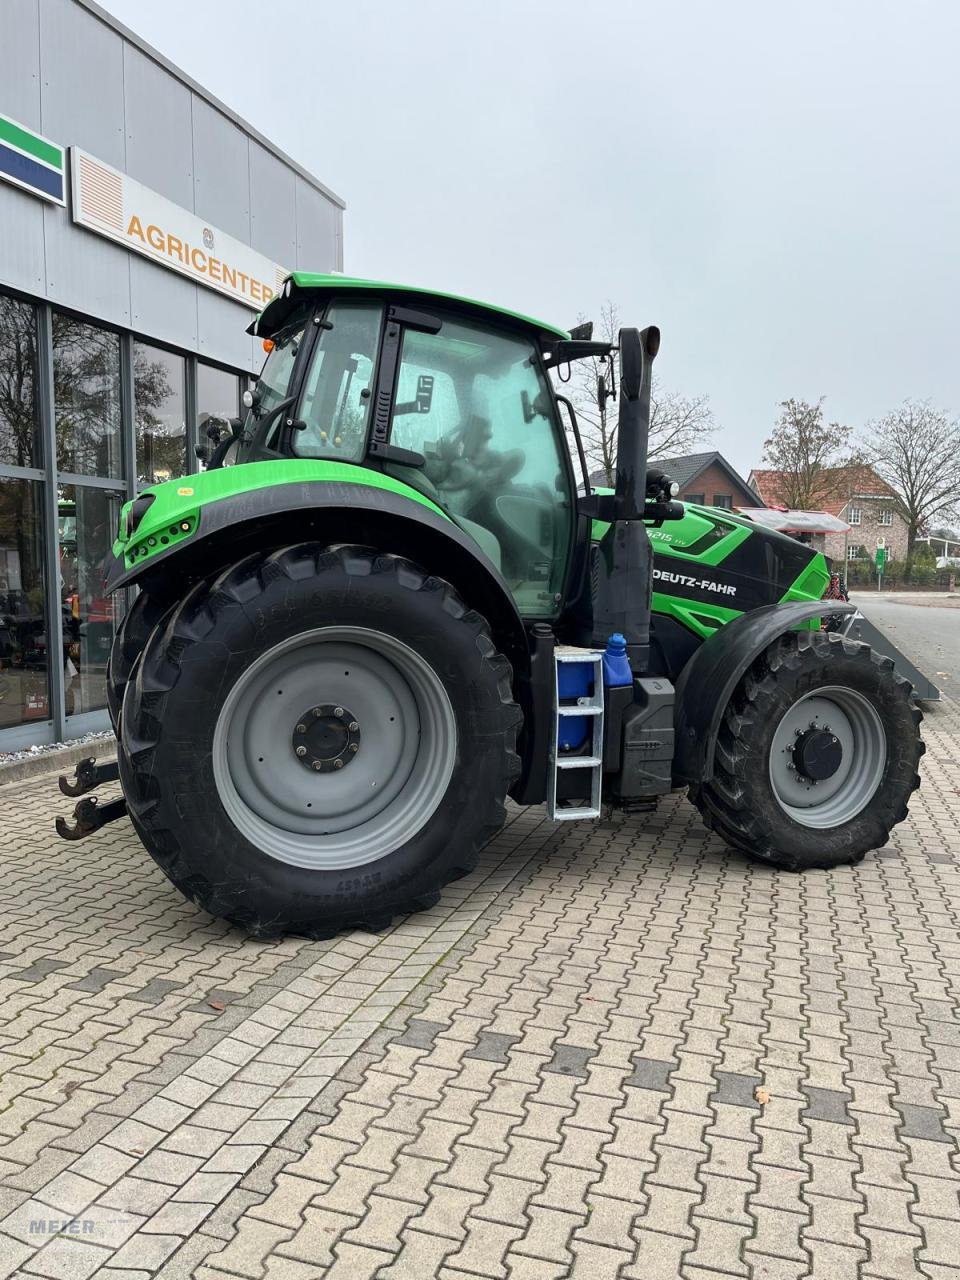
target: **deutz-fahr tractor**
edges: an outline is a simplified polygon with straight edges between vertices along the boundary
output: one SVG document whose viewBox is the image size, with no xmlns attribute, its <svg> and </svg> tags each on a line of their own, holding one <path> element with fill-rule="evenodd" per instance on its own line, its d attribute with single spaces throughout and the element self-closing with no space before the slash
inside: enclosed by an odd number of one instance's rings
<svg viewBox="0 0 960 1280">
<path fill-rule="evenodd" d="M 659 330 L 623 328 L 615 345 L 460 296 L 345 277 L 295 273 L 250 326 L 269 353 L 242 417 L 224 424 L 201 473 L 148 488 L 122 508 L 109 588 L 139 588 L 112 646 L 108 683 L 123 800 L 79 802 L 70 836 L 84 835 L 125 812 L 163 872 L 190 901 L 261 936 L 287 931 L 321 937 L 352 926 L 379 930 L 395 916 L 434 904 L 443 886 L 472 869 L 479 849 L 505 821 L 505 801 L 545 806 L 555 820 L 594 820 L 606 805 L 639 817 L 670 791 L 684 787 L 708 826 L 732 846 L 774 867 L 798 870 L 852 863 L 886 842 L 918 783 L 920 713 L 892 660 L 844 632 L 853 606 L 823 597 L 830 573 L 820 552 L 730 512 L 678 503 L 672 478 L 647 464 L 651 380 Z M 615 488 L 591 486 L 573 405 L 555 391 L 549 372 L 590 356 L 606 361 L 602 395 L 619 395 Z M 111 767 L 87 764 L 67 790 L 77 795 L 111 776 Z"/>
</svg>

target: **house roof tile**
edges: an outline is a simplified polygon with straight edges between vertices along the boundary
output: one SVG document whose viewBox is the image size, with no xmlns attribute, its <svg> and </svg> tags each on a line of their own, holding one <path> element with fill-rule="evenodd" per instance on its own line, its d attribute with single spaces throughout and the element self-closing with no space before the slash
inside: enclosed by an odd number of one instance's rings
<svg viewBox="0 0 960 1280">
<path fill-rule="evenodd" d="M 816 509 L 838 517 L 848 503 L 857 498 L 896 499 L 897 493 L 868 463 L 848 466 L 824 469 L 824 495 L 816 504 Z M 750 474 L 750 483 L 767 506 L 787 505 L 785 496 L 786 484 L 786 472 L 775 470 L 753 469 Z"/>
</svg>

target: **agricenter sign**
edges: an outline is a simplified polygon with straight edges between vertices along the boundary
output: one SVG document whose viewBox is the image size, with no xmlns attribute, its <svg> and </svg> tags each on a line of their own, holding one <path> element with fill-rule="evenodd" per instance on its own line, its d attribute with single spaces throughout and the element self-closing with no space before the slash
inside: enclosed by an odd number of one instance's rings
<svg viewBox="0 0 960 1280">
<path fill-rule="evenodd" d="M 231 236 L 77 147 L 71 147 L 72 205 L 73 221 L 197 282 L 227 295 L 259 312 L 277 292 L 288 270 Z"/>
</svg>

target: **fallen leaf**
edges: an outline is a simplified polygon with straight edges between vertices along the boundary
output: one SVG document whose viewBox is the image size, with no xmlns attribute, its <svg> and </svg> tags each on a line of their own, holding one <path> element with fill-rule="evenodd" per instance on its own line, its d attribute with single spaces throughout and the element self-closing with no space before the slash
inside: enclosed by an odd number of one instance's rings
<svg viewBox="0 0 960 1280">
<path fill-rule="evenodd" d="M 755 1091 L 755 1099 L 759 1104 L 764 1105 L 770 1102 L 771 1096 L 767 1089 L 758 1086 Z"/>
<path fill-rule="evenodd" d="M 225 1003 L 218 1001 L 208 1001 L 209 1007 L 217 1011 L 221 1011 L 225 1010 Z"/>
<path fill-rule="evenodd" d="M 142 1157 L 146 1154 L 145 1149 L 138 1147 L 131 1147 L 128 1153 L 138 1157 Z"/>
</svg>

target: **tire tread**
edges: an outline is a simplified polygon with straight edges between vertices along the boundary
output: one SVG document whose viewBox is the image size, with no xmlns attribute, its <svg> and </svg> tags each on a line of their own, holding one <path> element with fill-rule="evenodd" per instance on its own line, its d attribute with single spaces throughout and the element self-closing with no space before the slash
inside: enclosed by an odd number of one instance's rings
<svg viewBox="0 0 960 1280">
<path fill-rule="evenodd" d="M 836 655 L 873 665 L 896 690 L 896 696 L 909 707 L 913 725 L 919 727 L 923 714 L 910 700 L 911 686 L 894 672 L 894 663 L 885 655 L 874 653 L 869 646 L 837 634 L 820 631 L 807 631 L 782 635 L 758 657 L 739 684 L 723 716 L 716 746 L 714 776 L 709 782 L 689 787 L 689 799 L 700 812 L 706 826 L 735 848 L 774 867 L 792 871 L 829 868 L 861 862 L 867 849 L 837 850 L 824 846 L 818 854 L 797 855 L 780 848 L 768 824 L 755 809 L 747 782 L 757 765 L 750 755 L 751 736 L 769 715 L 776 691 L 784 680 L 796 680 L 808 670 L 828 666 Z M 872 802 L 875 812 L 873 849 L 887 844 L 892 828 L 907 816 L 907 805 L 900 794 L 885 795 L 880 791 Z M 921 783 L 914 764 L 909 792 L 916 790 Z M 923 754 L 924 744 L 917 738 L 916 761 Z"/>
</svg>

